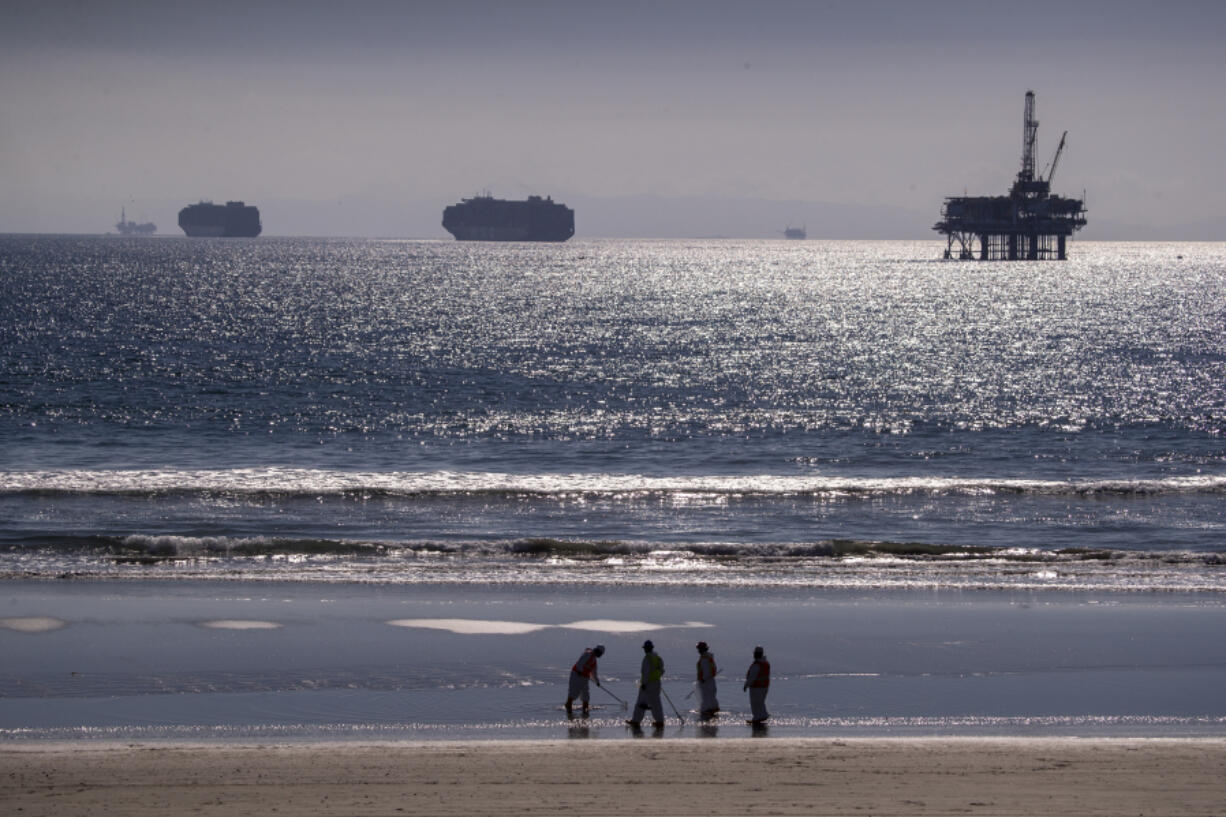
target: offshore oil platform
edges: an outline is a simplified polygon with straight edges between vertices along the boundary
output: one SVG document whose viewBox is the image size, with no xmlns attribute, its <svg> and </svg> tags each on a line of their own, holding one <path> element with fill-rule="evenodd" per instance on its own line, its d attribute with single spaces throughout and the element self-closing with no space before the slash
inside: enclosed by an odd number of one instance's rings
<svg viewBox="0 0 1226 817">
<path fill-rule="evenodd" d="M 1067 130 L 1062 136 L 1053 158 L 1043 173 L 1037 173 L 1035 162 L 1038 122 L 1035 118 L 1035 93 L 1029 90 L 1025 96 L 1022 166 L 1008 196 L 947 197 L 942 209 L 942 219 L 932 228 L 947 237 L 946 259 L 974 260 L 1067 260 L 1067 238 L 1086 224 L 1084 200 L 1051 195 L 1050 185 L 1065 145 Z M 975 248 L 976 241 L 980 245 L 976 255 Z"/>
</svg>

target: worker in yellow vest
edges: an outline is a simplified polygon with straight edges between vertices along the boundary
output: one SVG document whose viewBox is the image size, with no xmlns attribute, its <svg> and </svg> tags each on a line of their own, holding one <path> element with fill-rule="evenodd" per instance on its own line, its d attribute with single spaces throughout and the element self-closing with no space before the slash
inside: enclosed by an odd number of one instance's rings
<svg viewBox="0 0 1226 817">
<path fill-rule="evenodd" d="M 752 716 L 751 724 L 761 725 L 770 717 L 765 706 L 765 701 L 770 682 L 770 665 L 765 656 L 762 646 L 756 646 L 753 652 L 754 659 L 748 670 L 743 690 L 748 690 L 749 694 Z"/>
<path fill-rule="evenodd" d="M 652 641 L 648 640 L 643 643 L 644 656 L 641 667 L 639 690 L 632 718 L 626 722 L 633 727 L 638 728 L 647 709 L 651 709 L 653 716 L 653 727 L 659 729 L 665 725 L 661 694 L 661 685 L 664 668 L 663 660 L 655 653 Z"/>
<path fill-rule="evenodd" d="M 572 704 L 577 699 L 581 700 L 582 706 L 582 714 L 585 718 L 589 714 L 590 696 L 590 690 L 589 681 L 593 681 L 600 687 L 600 683 L 597 673 L 597 659 L 604 654 L 605 649 L 601 644 L 586 649 L 573 666 L 569 677 L 568 694 L 565 705 L 568 716 L 572 714 Z"/>
<path fill-rule="evenodd" d="M 696 646 L 699 656 L 697 663 L 697 686 L 700 700 L 699 707 L 700 719 L 707 720 L 713 719 L 720 708 L 716 695 L 716 685 L 715 676 L 718 671 L 713 654 L 705 642 L 700 641 Z"/>
</svg>

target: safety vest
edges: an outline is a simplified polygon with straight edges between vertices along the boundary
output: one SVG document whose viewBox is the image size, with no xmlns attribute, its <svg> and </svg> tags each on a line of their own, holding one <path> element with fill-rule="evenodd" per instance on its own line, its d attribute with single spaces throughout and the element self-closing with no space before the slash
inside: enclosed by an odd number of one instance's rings
<svg viewBox="0 0 1226 817">
<path fill-rule="evenodd" d="M 757 666 L 757 677 L 748 683 L 751 688 L 765 688 L 769 687 L 770 679 L 770 663 L 764 658 L 762 659 L 756 659 L 751 666 L 751 670 Z"/>
<path fill-rule="evenodd" d="M 597 667 L 597 658 L 592 649 L 587 648 L 572 668 L 573 671 L 583 676 L 590 678 L 595 674 Z"/>
<path fill-rule="evenodd" d="M 700 655 L 697 664 L 697 680 L 701 682 L 715 677 L 717 670 L 713 655 L 708 652 Z"/>
<path fill-rule="evenodd" d="M 644 661 L 643 674 L 643 683 L 659 683 L 662 679 L 664 672 L 664 664 L 661 657 L 653 652 L 646 654 Z"/>
</svg>

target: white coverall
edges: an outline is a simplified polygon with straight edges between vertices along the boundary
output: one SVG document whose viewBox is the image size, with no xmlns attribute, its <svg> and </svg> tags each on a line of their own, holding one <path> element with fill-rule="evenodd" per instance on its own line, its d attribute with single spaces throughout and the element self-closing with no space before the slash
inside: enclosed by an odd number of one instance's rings
<svg viewBox="0 0 1226 817">
<path fill-rule="evenodd" d="M 753 722 L 763 722 L 769 718 L 769 714 L 766 709 L 765 702 L 769 686 L 769 679 L 770 665 L 763 656 L 754 660 L 747 672 L 745 686 L 749 694 Z"/>
</svg>

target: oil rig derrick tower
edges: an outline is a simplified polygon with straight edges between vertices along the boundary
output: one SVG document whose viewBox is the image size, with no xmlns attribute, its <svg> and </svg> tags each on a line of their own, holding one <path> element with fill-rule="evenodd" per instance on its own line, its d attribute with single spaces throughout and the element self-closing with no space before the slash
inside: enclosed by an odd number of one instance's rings
<svg viewBox="0 0 1226 817">
<path fill-rule="evenodd" d="M 1067 258 L 1066 244 L 1069 236 L 1086 224 L 1084 200 L 1051 195 L 1050 185 L 1065 145 L 1067 130 L 1063 134 L 1045 175 L 1036 171 L 1035 159 L 1038 125 L 1035 115 L 1035 93 L 1029 90 L 1025 96 L 1022 166 L 1008 196 L 947 197 L 942 209 L 942 219 L 932 228 L 947 237 L 946 259 L 978 260 L 1063 260 Z"/>
</svg>

